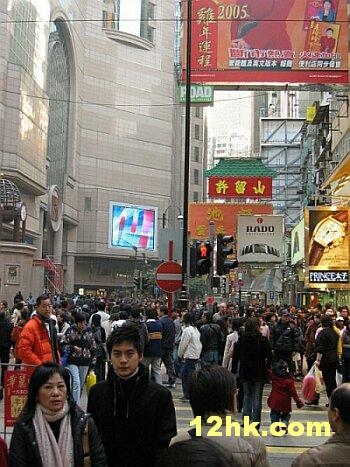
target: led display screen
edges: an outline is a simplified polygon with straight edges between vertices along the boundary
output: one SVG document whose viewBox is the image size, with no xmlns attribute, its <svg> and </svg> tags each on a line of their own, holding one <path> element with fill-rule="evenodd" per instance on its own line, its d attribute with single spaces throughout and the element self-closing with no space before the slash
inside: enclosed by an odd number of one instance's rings
<svg viewBox="0 0 350 467">
<path fill-rule="evenodd" d="M 121 204 L 112 202 L 110 205 L 110 247 L 115 248 L 125 248 L 132 249 L 136 247 L 137 249 L 154 251 L 157 247 L 156 243 L 157 221 L 157 208 Z"/>
</svg>

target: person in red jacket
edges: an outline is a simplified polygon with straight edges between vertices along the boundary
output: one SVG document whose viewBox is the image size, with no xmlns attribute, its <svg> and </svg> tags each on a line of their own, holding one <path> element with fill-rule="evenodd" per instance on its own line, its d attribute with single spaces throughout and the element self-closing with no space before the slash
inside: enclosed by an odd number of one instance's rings
<svg viewBox="0 0 350 467">
<path fill-rule="evenodd" d="M 296 0 L 266 0 L 262 1 L 252 0 L 239 0 L 235 3 L 241 7 L 242 16 L 239 21 L 235 20 L 231 22 L 231 34 L 232 46 L 239 49 L 284 50 L 292 50 L 291 40 L 286 29 L 287 25 L 287 19 Z"/>
<path fill-rule="evenodd" d="M 282 360 L 280 360 L 272 365 L 272 372 L 270 371 L 269 375 L 272 381 L 272 388 L 267 403 L 271 410 L 270 415 L 271 423 L 282 422 L 286 426 L 279 429 L 286 434 L 292 411 L 291 401 L 292 397 L 296 403 L 298 408 L 301 408 L 304 404 L 302 400 L 299 397 L 295 388 L 294 380 L 289 373 L 288 364 Z"/>
<path fill-rule="evenodd" d="M 7 446 L 4 440 L 0 437 L 0 467 L 7 467 L 8 465 L 8 451 Z"/>
<path fill-rule="evenodd" d="M 23 364 L 30 365 L 34 367 L 46 362 L 60 363 L 60 358 L 57 341 L 57 331 L 55 325 L 55 321 L 51 319 L 52 305 L 50 297 L 46 295 L 42 295 L 37 298 L 36 316 L 35 314 L 24 327 L 21 333 L 18 344 L 17 353 Z"/>
</svg>

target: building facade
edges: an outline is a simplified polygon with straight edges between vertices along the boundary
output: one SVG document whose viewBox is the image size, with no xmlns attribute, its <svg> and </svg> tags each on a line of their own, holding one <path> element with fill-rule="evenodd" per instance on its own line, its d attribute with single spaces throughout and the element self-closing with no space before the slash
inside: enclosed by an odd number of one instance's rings
<svg viewBox="0 0 350 467">
<path fill-rule="evenodd" d="M 41 292 L 44 282 L 69 293 L 82 287 L 86 290 L 128 288 L 132 283 L 134 268 L 141 256 L 157 260 L 157 247 L 144 250 L 134 245 L 125 248 L 111 248 L 111 203 L 151 208 L 155 211 L 155 238 L 159 221 L 168 206 L 181 204 L 181 162 L 182 148 L 175 136 L 181 133 L 181 116 L 177 109 L 177 82 L 174 61 L 175 22 L 156 20 L 174 17 L 175 5 L 171 0 L 103 0 L 0 0 L 1 35 L 0 56 L 0 166 L 2 175 L 17 184 L 27 209 L 26 243 L 35 249 L 33 275 L 15 286 L 23 289 L 24 294 Z M 3 287 L 0 296 L 8 293 Z"/>
</svg>

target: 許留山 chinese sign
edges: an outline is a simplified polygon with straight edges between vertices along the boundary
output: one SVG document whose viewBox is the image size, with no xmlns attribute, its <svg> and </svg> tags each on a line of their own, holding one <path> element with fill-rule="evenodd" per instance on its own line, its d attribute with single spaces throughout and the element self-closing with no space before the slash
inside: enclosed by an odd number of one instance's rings
<svg viewBox="0 0 350 467">
<path fill-rule="evenodd" d="M 272 177 L 242 177 L 209 177 L 209 198 L 272 198 Z"/>
</svg>

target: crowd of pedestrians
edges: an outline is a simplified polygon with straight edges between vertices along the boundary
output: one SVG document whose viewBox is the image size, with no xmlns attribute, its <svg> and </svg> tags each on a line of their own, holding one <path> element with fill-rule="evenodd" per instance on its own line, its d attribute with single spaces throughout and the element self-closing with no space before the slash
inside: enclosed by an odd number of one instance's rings
<svg viewBox="0 0 350 467">
<path fill-rule="evenodd" d="M 282 307 L 237 307 L 230 303 L 215 305 L 214 312 L 209 312 L 203 304 L 194 304 L 187 310 L 175 309 L 170 315 L 166 306 L 159 301 L 105 300 L 76 296 L 71 298 L 42 295 L 35 301 L 31 295 L 25 300 L 19 291 L 12 307 L 5 301 L 0 302 L 0 335 L 1 387 L 12 347 L 15 359 L 15 368 L 28 367 L 31 374 L 27 403 L 15 426 L 9 453 L 9 464 L 13 466 L 41 465 L 53 467 L 66 465 L 83 466 L 85 457 L 95 466 L 149 467 L 174 464 L 190 446 L 193 451 L 193 466 L 206 453 L 207 458 L 216 451 L 217 465 L 269 466 L 266 450 L 262 439 L 239 436 L 215 438 L 214 442 L 206 437 L 210 427 L 206 422 L 210 415 L 222 417 L 224 428 L 226 416 L 249 418 L 260 429 L 264 385 L 272 383 L 267 403 L 270 410 L 271 423 L 282 422 L 285 435 L 291 418 L 293 398 L 299 408 L 305 405 L 295 388 L 295 378 L 302 378 L 314 364 L 322 371 L 328 399 L 329 419 L 336 432 L 337 448 L 346 442 L 350 419 L 339 402 L 350 405 L 350 385 L 339 386 L 339 374 L 344 384 L 350 382 L 350 332 L 349 311 L 347 307 L 336 309 L 329 305 L 306 309 L 286 305 Z M 177 435 L 175 411 L 171 392 L 181 378 L 183 401 L 189 401 L 195 417 L 200 416 L 203 425 L 201 440 L 191 431 Z M 86 415 L 78 406 L 89 369 L 95 371 L 97 384 L 90 389 Z M 316 405 L 321 401 L 317 395 L 305 404 Z M 168 379 L 163 381 L 161 367 L 163 363 Z M 297 459 L 294 466 L 310 465 Z"/>
</svg>

